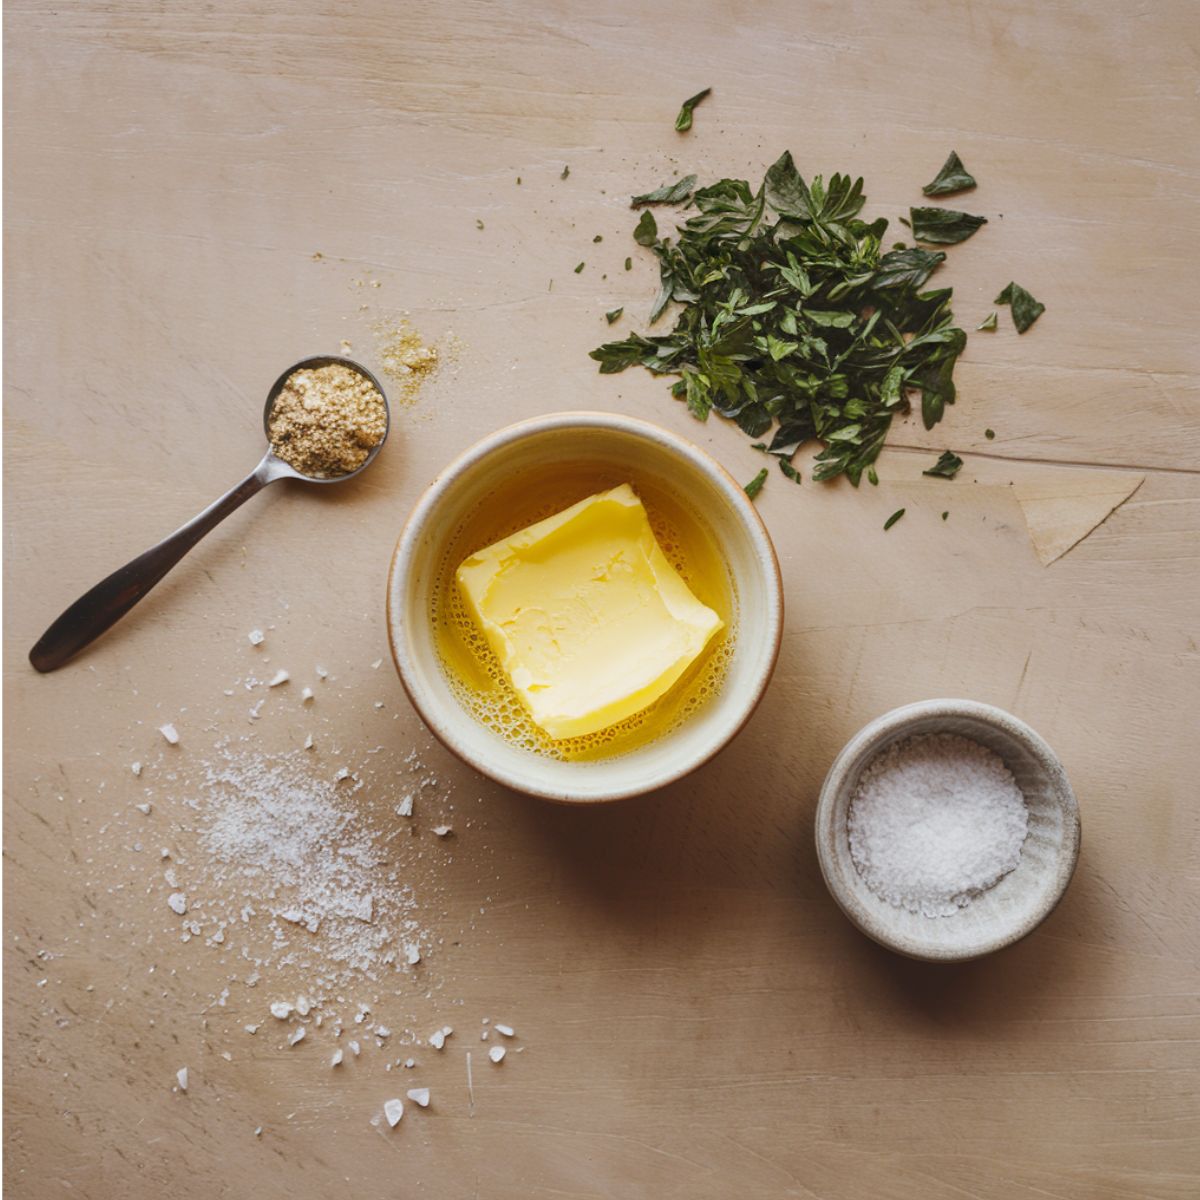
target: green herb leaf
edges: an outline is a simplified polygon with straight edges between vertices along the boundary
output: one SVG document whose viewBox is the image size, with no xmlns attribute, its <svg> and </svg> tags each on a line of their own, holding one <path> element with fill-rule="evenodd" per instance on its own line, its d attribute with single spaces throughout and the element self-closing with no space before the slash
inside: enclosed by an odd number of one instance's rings
<svg viewBox="0 0 1200 1200">
<path fill-rule="evenodd" d="M 675 121 L 675 129 L 679 132 L 687 132 L 692 126 L 694 108 L 712 92 L 710 87 L 685 100 Z"/>
<path fill-rule="evenodd" d="M 632 257 L 626 257 L 624 264 L 624 269 L 628 271 L 632 270 Z"/>
<path fill-rule="evenodd" d="M 884 523 L 883 530 L 887 531 L 903 517 L 906 511 L 904 507 L 893 513 Z"/>
<path fill-rule="evenodd" d="M 606 311 L 605 316 L 608 324 L 613 324 L 619 319 L 623 312 L 623 307 L 619 307 L 615 309 L 607 312 Z"/>
<path fill-rule="evenodd" d="M 1038 302 L 1028 291 L 1011 281 L 996 299 L 994 303 L 1010 305 L 1014 323 L 1019 333 L 1024 333 L 1038 318 L 1045 310 L 1045 305 Z"/>
<path fill-rule="evenodd" d="M 680 204 L 690 198 L 697 182 L 697 175 L 688 175 L 671 184 L 667 184 L 651 192 L 631 197 L 631 207 L 654 204 Z"/>
<path fill-rule="evenodd" d="M 570 175 L 570 169 L 569 165 L 565 165 L 561 173 L 560 178 L 565 181 Z"/>
<path fill-rule="evenodd" d="M 634 230 L 634 240 L 640 245 L 648 247 L 653 245 L 658 239 L 657 225 L 653 213 L 646 209 L 642 214 Z"/>
<path fill-rule="evenodd" d="M 940 518 L 944 521 L 948 520 L 949 512 L 947 511 L 943 511 Z"/>
<path fill-rule="evenodd" d="M 946 208 L 924 207 L 915 207 L 910 209 L 911 227 L 915 240 L 938 244 L 958 244 L 972 236 L 988 220 L 984 217 Z"/>
<path fill-rule="evenodd" d="M 945 195 L 974 188 L 977 182 L 966 170 L 956 152 L 952 151 L 934 180 L 922 188 L 923 194 L 927 196 Z"/>
<path fill-rule="evenodd" d="M 744 486 L 744 490 L 748 497 L 752 500 L 759 494 L 768 477 L 768 469 L 763 467 L 751 481 Z"/>
<path fill-rule="evenodd" d="M 998 321 L 997 313 L 994 311 L 980 324 L 975 328 L 979 331 L 993 331 L 997 329 Z"/>
<path fill-rule="evenodd" d="M 985 436 L 987 440 L 993 440 L 995 437 L 995 433 L 993 429 L 987 428 L 985 431 Z"/>
<path fill-rule="evenodd" d="M 603 236 L 598 234 L 593 237 L 593 243 L 601 243 L 603 240 Z"/>
<path fill-rule="evenodd" d="M 793 482 L 797 484 L 801 484 L 801 474 L 786 459 L 780 458 L 777 460 L 780 469 L 783 474 Z"/>
<path fill-rule="evenodd" d="M 574 269 L 574 273 L 579 274 L 584 270 L 585 266 L 585 262 L 580 262 Z"/>
<path fill-rule="evenodd" d="M 926 476 L 941 477 L 952 480 L 963 465 L 963 460 L 958 456 L 947 450 L 942 453 L 934 467 L 923 471 L 922 474 Z"/>
<path fill-rule="evenodd" d="M 672 329 L 656 336 L 634 335 L 591 351 L 603 374 L 638 365 L 657 375 L 675 376 L 670 392 L 700 421 L 712 412 L 734 423 L 799 477 L 790 461 L 801 445 L 819 442 L 812 474 L 816 482 L 845 475 L 853 485 L 879 478 L 873 469 L 894 417 L 906 415 L 919 395 L 922 420 L 931 428 L 955 400 L 953 369 L 966 344 L 966 333 L 954 325 L 950 289 L 921 290 L 946 257 L 942 251 L 900 246 L 885 253 L 886 221 L 864 222 L 858 215 L 865 203 L 862 180 L 840 174 L 804 181 L 787 152 L 769 168 L 757 189 L 743 179 L 722 179 L 692 191 L 691 207 L 669 237 L 662 237 L 650 209 L 640 215 L 634 237 L 658 258 L 659 286 L 649 315 L 652 323 L 672 305 Z"/>
</svg>

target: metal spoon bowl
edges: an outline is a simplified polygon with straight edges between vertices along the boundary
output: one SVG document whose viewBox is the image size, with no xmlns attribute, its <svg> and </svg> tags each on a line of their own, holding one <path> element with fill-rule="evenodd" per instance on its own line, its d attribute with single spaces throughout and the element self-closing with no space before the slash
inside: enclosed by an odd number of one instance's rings
<svg viewBox="0 0 1200 1200">
<path fill-rule="evenodd" d="M 282 373 L 269 391 L 263 413 L 263 426 L 268 438 L 268 451 L 248 476 L 179 529 L 101 581 L 68 607 L 50 626 L 29 653 L 30 663 L 41 673 L 57 669 L 123 617 L 212 529 L 265 486 L 285 478 L 318 484 L 343 483 L 362 473 L 373 461 L 386 441 L 390 426 L 390 410 L 384 389 L 374 374 L 357 362 L 338 356 L 316 356 L 299 361 Z M 269 422 L 276 400 L 286 381 L 297 371 L 335 364 L 343 365 L 363 375 L 378 390 L 385 407 L 385 436 L 371 449 L 363 463 L 353 471 L 340 475 L 321 477 L 305 475 L 277 456 L 270 446 Z"/>
</svg>

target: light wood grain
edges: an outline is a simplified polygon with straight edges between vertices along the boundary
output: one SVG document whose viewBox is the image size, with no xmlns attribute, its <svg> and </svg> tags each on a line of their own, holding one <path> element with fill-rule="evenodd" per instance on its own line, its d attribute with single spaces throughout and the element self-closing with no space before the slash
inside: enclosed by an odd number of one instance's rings
<svg viewBox="0 0 1200 1200">
<path fill-rule="evenodd" d="M 1194 323 L 1200 159 L 1194 6 L 1061 3 L 451 4 L 24 3 L 6 9 L 5 1181 L 13 1197 L 263 1196 L 818 1197 L 824 1200 L 1191 1198 L 1200 1190 L 1200 836 L 1196 816 L 1200 677 L 1200 364 Z M 963 324 L 973 329 L 1013 277 L 1048 305 L 1031 333 L 973 334 L 959 372 L 960 400 L 936 431 L 898 427 L 877 491 L 769 482 L 759 500 L 784 564 L 789 608 L 783 657 L 766 701 L 737 743 L 691 780 L 646 799 L 596 811 L 562 811 L 491 788 L 431 743 L 384 662 L 383 581 L 392 544 L 412 503 L 439 466 L 485 431 L 550 409 L 592 407 L 645 415 L 697 440 L 747 480 L 760 462 L 735 429 L 697 425 L 647 376 L 598 377 L 585 353 L 609 333 L 602 312 L 622 304 L 637 328 L 653 287 L 651 264 L 631 244 L 628 195 L 687 171 L 754 176 L 789 146 L 804 171 L 864 173 L 872 214 L 899 215 L 954 147 L 981 182 L 962 204 L 991 221 L 945 268 Z M 333 1073 L 320 1038 L 288 1050 L 277 1030 L 241 1031 L 305 973 L 283 970 L 250 989 L 236 948 L 181 942 L 155 855 L 160 844 L 199 871 L 194 832 L 205 764 L 222 738 L 249 738 L 266 753 L 295 746 L 312 727 L 322 769 L 371 762 L 361 819 L 383 835 L 414 748 L 437 779 L 404 866 L 439 937 L 420 986 L 404 971 L 347 990 L 397 1031 L 456 1025 L 446 1052 L 419 1051 L 435 1105 L 388 1132 L 370 1121 L 409 1082 L 376 1049 Z M 1006 706 L 1039 730 L 1060 753 L 1080 797 L 1085 841 L 1078 874 L 1059 911 L 1028 941 L 993 959 L 944 971 L 899 960 L 862 939 L 839 914 L 820 882 L 810 830 L 816 794 L 828 763 L 858 726 L 891 706 L 945 694 Z M 283 365 L 346 340 L 373 362 L 372 321 L 404 310 L 425 335 L 461 346 L 366 477 L 334 495 L 278 489 L 234 516 L 113 633 L 66 671 L 36 678 L 23 656 L 47 622 L 82 589 L 211 500 L 261 453 L 260 400 Z M 1097 467 L 1146 476 L 1136 494 L 1055 564 L 1040 565 L 1011 483 Z M 282 699 L 248 723 L 249 628 L 268 627 L 270 662 L 303 676 L 321 661 L 338 677 L 310 717 Z M 514 1024 L 526 1049 L 493 1069 L 476 1039 L 482 1015 Z M 947 444 L 968 460 L 953 484 L 919 475 Z M 671 130 L 680 100 L 713 84 L 686 139 Z M 431 846 L 434 815 L 457 824 L 453 846 Z M 170 753 L 154 728 L 170 718 L 184 737 Z M 466 1100 L 465 1050 L 474 1049 L 475 1109 Z M 153 813 L 132 809 L 151 785 Z"/>
</svg>

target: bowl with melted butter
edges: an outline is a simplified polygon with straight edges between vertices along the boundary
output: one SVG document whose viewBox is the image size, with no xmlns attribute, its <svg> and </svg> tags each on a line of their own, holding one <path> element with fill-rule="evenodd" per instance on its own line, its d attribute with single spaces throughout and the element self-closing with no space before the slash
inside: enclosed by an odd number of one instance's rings
<svg viewBox="0 0 1200 1200">
<path fill-rule="evenodd" d="M 416 505 L 393 554 L 387 594 L 389 641 L 402 684 L 428 727 L 454 753 L 492 779 L 521 792 L 565 803 L 606 802 L 654 791 L 684 776 L 718 753 L 742 728 L 764 694 L 779 652 L 783 617 L 782 584 L 770 536 L 745 492 L 706 452 L 663 428 L 618 414 L 580 412 L 546 415 L 500 430 L 470 448 L 441 472 Z"/>
</svg>

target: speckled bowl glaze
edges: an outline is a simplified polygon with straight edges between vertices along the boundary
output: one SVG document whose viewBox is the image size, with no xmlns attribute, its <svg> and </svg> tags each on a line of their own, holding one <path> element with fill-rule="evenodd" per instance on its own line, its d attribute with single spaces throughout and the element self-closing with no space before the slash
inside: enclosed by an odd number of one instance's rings
<svg viewBox="0 0 1200 1200">
<path fill-rule="evenodd" d="M 777 558 L 764 524 L 741 486 L 706 453 L 686 440 L 647 422 L 615 414 L 577 411 L 543 416 L 500 430 L 472 447 L 440 473 L 418 503 L 398 542 L 389 573 L 387 600 L 389 642 L 403 686 L 428 727 L 452 752 L 490 778 L 521 792 L 564 803 L 589 803 L 615 800 L 651 792 L 685 776 L 718 753 L 746 723 L 765 692 L 779 652 L 783 618 L 782 586 Z M 678 728 L 626 754 L 587 762 L 558 762 L 515 745 L 468 713 L 453 694 L 436 651 L 431 613 L 431 594 L 448 539 L 462 518 L 488 496 L 497 479 L 563 459 L 619 466 L 638 474 L 651 475 L 706 526 L 728 564 L 738 600 L 732 657 L 719 693 Z"/>
<path fill-rule="evenodd" d="M 1012 944 L 1034 930 L 1056 906 L 1074 873 L 1080 846 L 1080 823 L 1077 802 L 1060 761 L 1042 738 L 1014 716 L 993 706 L 968 700 L 940 699 L 911 704 L 888 712 L 863 728 L 841 751 L 825 779 L 817 808 L 815 830 L 819 862 L 828 888 L 843 911 L 860 930 L 883 946 L 915 959 L 944 962 L 974 959 Z M 984 745 L 1002 758 L 1024 795 L 1029 811 L 1029 830 L 1018 867 L 951 917 L 930 918 L 895 907 L 870 890 L 852 861 L 846 817 L 861 772 L 871 759 L 892 743 L 910 736 L 931 733 L 954 733 Z"/>
</svg>

